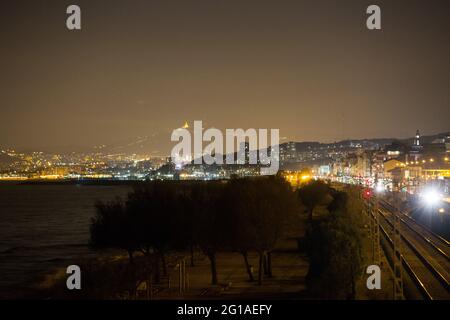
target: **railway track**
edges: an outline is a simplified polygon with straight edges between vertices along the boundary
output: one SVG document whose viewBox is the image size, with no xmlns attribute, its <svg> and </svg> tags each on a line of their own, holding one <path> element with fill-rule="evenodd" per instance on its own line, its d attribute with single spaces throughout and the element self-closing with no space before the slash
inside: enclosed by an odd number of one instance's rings
<svg viewBox="0 0 450 320">
<path fill-rule="evenodd" d="M 450 299 L 450 287 L 449 283 L 450 267 L 449 257 L 450 247 L 447 241 L 423 227 L 411 218 L 410 220 L 404 213 L 399 213 L 388 203 L 384 201 L 380 201 L 380 206 L 379 213 L 381 218 L 380 223 L 381 232 L 385 237 L 392 248 L 393 242 L 391 236 L 393 229 L 393 214 L 400 214 L 400 228 L 402 236 L 402 264 L 404 269 L 418 290 L 425 299 Z"/>
<path fill-rule="evenodd" d="M 425 226 L 418 222 L 407 214 L 401 211 L 397 210 L 389 203 L 381 199 L 380 205 L 387 210 L 391 212 L 398 211 L 401 217 L 401 221 L 406 227 L 426 241 L 427 241 L 430 246 L 444 256 L 448 263 L 450 261 L 450 242 L 445 239 L 439 235 L 435 233 Z"/>
</svg>

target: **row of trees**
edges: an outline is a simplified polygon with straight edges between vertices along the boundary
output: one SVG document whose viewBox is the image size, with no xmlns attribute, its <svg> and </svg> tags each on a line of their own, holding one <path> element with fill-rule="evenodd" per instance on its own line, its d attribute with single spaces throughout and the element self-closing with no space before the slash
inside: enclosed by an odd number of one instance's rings
<svg viewBox="0 0 450 320">
<path fill-rule="evenodd" d="M 310 224 L 305 241 L 306 251 L 310 261 L 310 266 L 306 281 L 309 290 L 312 296 L 329 299 L 354 299 L 356 294 L 356 284 L 362 273 L 363 260 L 362 243 L 364 224 L 361 215 L 362 205 L 359 199 L 359 192 L 355 190 L 338 191 L 330 188 L 320 182 L 308 187 L 308 192 L 314 193 L 312 189 L 317 190 L 316 199 L 323 199 L 328 196 L 331 200 L 326 204 L 327 214 L 315 220 Z M 322 194 L 322 198 L 317 194 Z"/>
<path fill-rule="evenodd" d="M 303 212 L 308 218 L 306 237 L 302 243 L 310 262 L 307 284 L 311 294 L 321 298 L 351 298 L 355 296 L 355 284 L 362 271 L 362 236 L 361 205 L 357 190 L 338 191 L 319 181 L 314 181 L 295 191 L 283 179 L 276 177 L 238 179 L 225 182 L 216 181 L 204 182 L 154 182 L 137 185 L 125 200 L 117 199 L 110 202 L 98 203 L 96 217 L 92 219 L 91 232 L 91 245 L 96 248 L 119 248 L 127 251 L 131 264 L 135 263 L 136 253 L 140 253 L 151 261 L 155 281 L 159 282 L 160 272 L 167 273 L 166 255 L 170 252 L 190 252 L 191 265 L 194 265 L 194 252 L 199 248 L 210 260 L 212 284 L 218 284 L 217 267 L 217 253 L 223 251 L 232 251 L 241 254 L 250 281 L 255 280 L 248 259 L 249 252 L 257 252 L 259 256 L 258 283 L 262 284 L 264 275 L 272 276 L 272 252 L 278 240 L 284 237 L 290 226 L 302 224 L 300 217 Z"/>
<path fill-rule="evenodd" d="M 238 179 L 225 182 L 216 181 L 206 182 L 154 182 L 138 185 L 128 196 L 126 200 L 117 199 L 104 203 L 100 202 L 96 204 L 97 213 L 91 223 L 91 245 L 96 248 L 118 248 L 127 250 L 131 264 L 138 251 L 153 261 L 156 281 L 158 282 L 161 262 L 163 275 L 167 273 L 166 255 L 170 251 L 190 251 L 192 266 L 194 263 L 194 251 L 199 247 L 208 258 L 211 266 L 211 284 L 218 284 L 216 254 L 224 249 L 241 253 L 249 280 L 254 281 L 248 259 L 249 251 L 257 252 L 259 256 L 258 283 L 262 284 L 264 272 L 270 276 L 272 272 L 272 251 L 276 243 L 283 235 L 286 225 L 299 216 L 299 197 L 283 179 L 278 177 L 267 177 L 254 179 Z"/>
</svg>

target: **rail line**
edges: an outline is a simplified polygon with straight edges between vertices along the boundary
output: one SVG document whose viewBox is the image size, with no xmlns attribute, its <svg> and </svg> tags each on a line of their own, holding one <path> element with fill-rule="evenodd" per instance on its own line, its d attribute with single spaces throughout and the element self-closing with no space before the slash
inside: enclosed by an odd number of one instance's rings
<svg viewBox="0 0 450 320">
<path fill-rule="evenodd" d="M 423 283 L 417 275 L 413 270 L 409 263 L 405 260 L 403 255 L 402 254 L 401 259 L 403 268 L 404 268 L 409 275 L 411 279 L 425 299 L 429 300 L 433 300 L 433 298 Z M 382 233 L 388 241 L 389 244 L 392 249 L 393 247 L 393 242 L 391 238 L 383 226 L 380 225 L 380 229 Z"/>
<path fill-rule="evenodd" d="M 388 210 L 392 212 L 398 212 L 411 223 L 409 224 L 402 219 L 402 222 L 410 228 L 414 232 L 424 237 L 424 233 L 425 234 L 429 235 L 428 239 L 437 247 L 441 249 L 440 251 L 445 251 L 439 246 L 443 246 L 447 251 L 450 247 L 450 242 L 441 236 L 435 233 L 427 227 L 417 221 L 413 218 L 407 214 L 397 209 L 392 205 L 388 202 L 380 198 L 380 204 Z M 449 255 L 445 252 L 446 257 L 450 261 Z M 421 230 L 419 232 L 417 228 Z"/>
<path fill-rule="evenodd" d="M 444 243 L 432 234 L 425 236 L 403 218 L 403 214 L 400 220 L 406 229 L 402 229 L 401 241 L 406 245 L 401 258 L 403 267 L 425 299 L 448 299 L 450 296 L 450 286 L 448 280 L 448 270 L 450 267 L 449 263 L 448 246 L 444 247 Z M 380 209 L 379 213 L 385 223 L 383 227 L 380 219 L 380 228 L 392 248 L 394 243 L 388 233 L 393 229 L 393 225 L 387 214 L 395 215 L 395 209 L 389 204 L 383 201 L 381 204 L 383 208 L 388 214 Z M 389 227 L 388 232 L 384 226 Z M 440 244 L 436 245 L 437 240 Z"/>
</svg>

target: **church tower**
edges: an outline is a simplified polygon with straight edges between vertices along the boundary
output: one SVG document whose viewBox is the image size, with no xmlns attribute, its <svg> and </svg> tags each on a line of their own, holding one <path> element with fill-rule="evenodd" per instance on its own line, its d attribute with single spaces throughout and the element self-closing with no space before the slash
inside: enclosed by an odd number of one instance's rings
<svg viewBox="0 0 450 320">
<path fill-rule="evenodd" d="M 418 129 L 416 132 L 416 134 L 414 140 L 414 141 L 413 145 L 417 147 L 420 146 L 420 133 Z"/>
<path fill-rule="evenodd" d="M 422 151 L 422 147 L 420 141 L 420 133 L 418 129 L 416 132 L 416 134 L 413 140 L 413 144 L 411 148 L 410 149 L 410 156 L 413 161 L 416 162 L 419 160 L 421 151 Z"/>
</svg>

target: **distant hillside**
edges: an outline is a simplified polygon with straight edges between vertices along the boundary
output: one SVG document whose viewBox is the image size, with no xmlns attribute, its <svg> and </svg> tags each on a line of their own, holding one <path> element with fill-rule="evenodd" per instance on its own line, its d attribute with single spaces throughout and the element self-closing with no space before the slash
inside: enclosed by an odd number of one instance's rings
<svg viewBox="0 0 450 320">
<path fill-rule="evenodd" d="M 115 154 L 136 154 L 141 155 L 143 154 L 157 156 L 168 156 L 175 143 L 170 141 L 170 131 L 157 133 L 147 136 L 125 138 L 115 143 L 95 146 L 88 148 L 74 147 L 40 148 L 19 151 L 42 151 L 50 153 L 60 153 L 67 154 L 72 152 L 77 153 L 92 153 Z M 297 151 L 302 152 L 322 148 L 347 147 L 351 147 L 359 144 L 363 147 L 372 146 L 377 146 L 381 148 L 386 145 L 390 144 L 396 140 L 408 145 L 412 145 L 413 137 L 404 139 L 388 138 L 349 139 L 330 143 L 323 143 L 315 141 L 309 141 L 295 142 Z M 438 134 L 425 136 L 421 136 L 421 143 L 429 143 L 436 139 L 450 134 L 450 132 L 447 132 Z M 7 163 L 12 160 L 3 154 L 3 159 L 0 157 L 0 163 Z M 282 143 L 282 147 L 288 143 Z"/>
<path fill-rule="evenodd" d="M 442 138 L 448 136 L 450 136 L 450 132 L 444 132 L 446 133 L 434 134 L 436 135 L 421 136 L 420 139 L 422 144 L 430 143 L 437 139 Z M 405 139 L 399 141 L 401 141 L 406 144 L 411 145 L 413 142 L 414 137 L 413 137 Z"/>
<path fill-rule="evenodd" d="M 353 139 L 343 140 L 332 143 L 308 142 L 296 142 L 296 151 L 307 151 L 308 149 L 325 148 L 329 147 L 329 148 L 342 146 L 349 147 L 352 145 L 360 144 L 363 146 L 370 144 L 373 145 L 377 145 L 380 147 L 390 144 L 395 141 L 399 141 L 406 145 L 412 145 L 414 137 L 403 139 L 389 138 L 357 139 Z M 450 136 L 450 132 L 446 132 L 442 133 L 432 135 L 421 136 L 421 143 L 423 144 L 430 143 L 439 138 Z M 284 143 L 280 145 L 285 145 L 288 143 Z"/>
</svg>

